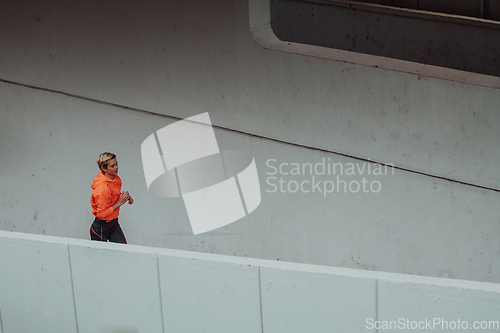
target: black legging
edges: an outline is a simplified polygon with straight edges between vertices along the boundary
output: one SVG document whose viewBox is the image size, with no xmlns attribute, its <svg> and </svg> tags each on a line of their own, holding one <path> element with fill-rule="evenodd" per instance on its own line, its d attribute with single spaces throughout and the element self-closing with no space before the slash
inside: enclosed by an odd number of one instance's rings
<svg viewBox="0 0 500 333">
<path fill-rule="evenodd" d="M 127 242 L 123 232 L 118 222 L 118 218 L 108 222 L 95 218 L 95 219 L 90 228 L 90 236 L 91 240 L 100 241 L 106 242 L 106 241 L 118 243 L 122 243 L 126 244 Z"/>
</svg>

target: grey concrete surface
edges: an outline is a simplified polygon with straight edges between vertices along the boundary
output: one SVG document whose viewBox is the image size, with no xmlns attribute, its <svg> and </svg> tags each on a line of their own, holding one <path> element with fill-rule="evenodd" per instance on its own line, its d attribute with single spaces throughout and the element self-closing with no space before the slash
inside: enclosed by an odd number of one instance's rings
<svg viewBox="0 0 500 333">
<path fill-rule="evenodd" d="M 384 325 L 400 324 L 400 318 L 409 328 L 398 328 L 402 331 L 424 327 L 426 320 L 434 324 L 435 318 L 462 327 L 489 332 L 498 332 L 500 323 L 497 317 L 500 297 L 500 285 L 491 283 L 436 278 L 283 262 L 120 244 L 0 231 L 0 263 L 6 271 L 0 274 L 0 307 L 3 316 L 4 332 L 68 332 L 93 333 L 182 332 L 191 331 L 214 332 L 313 332 L 377 332 Z M 437 323 L 429 328 L 439 331 L 448 331 Z"/>
<path fill-rule="evenodd" d="M 249 3 L 242 1 L 153 1 L 141 4 L 90 1 L 70 4 L 55 1 L 8 2 L 0 13 L 0 78 L 17 83 L 0 82 L 0 188 L 0 229 L 85 239 L 89 237 L 91 181 L 98 171 L 95 160 L 103 150 L 117 153 L 124 190 L 130 191 L 136 203 L 121 210 L 120 219 L 129 243 L 238 256 L 492 282 L 500 282 L 499 207 L 500 117 L 500 94 L 494 89 L 301 55 L 278 52 L 262 48 L 252 37 L 249 27 Z M 209 111 L 220 148 L 252 151 L 260 177 L 262 203 L 252 214 L 226 227 L 193 237 L 182 200 L 156 198 L 148 193 L 142 168 L 140 143 L 152 133 L 175 120 L 109 105 L 105 102 L 182 118 Z M 321 163 L 324 158 L 335 163 L 365 163 L 357 157 L 405 168 L 386 175 L 363 174 L 341 175 L 343 181 L 379 181 L 380 192 L 332 193 L 273 192 L 272 170 L 266 163 L 289 163 L 283 170 L 289 172 L 290 163 Z M 282 176 L 287 183 L 310 181 L 311 175 Z M 325 185 L 337 178 L 326 175 L 313 175 Z M 96 100 L 90 101 L 41 89 L 52 89 Z"/>
</svg>

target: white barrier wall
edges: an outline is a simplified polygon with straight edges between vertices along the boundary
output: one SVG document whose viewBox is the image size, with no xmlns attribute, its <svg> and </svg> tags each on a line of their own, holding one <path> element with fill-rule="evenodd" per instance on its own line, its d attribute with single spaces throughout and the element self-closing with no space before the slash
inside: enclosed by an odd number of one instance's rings
<svg viewBox="0 0 500 333">
<path fill-rule="evenodd" d="M 119 218 L 129 243 L 245 257 L 492 282 L 500 282 L 500 203 L 498 166 L 500 161 L 500 96 L 498 90 L 261 48 L 249 32 L 249 8 L 255 1 L 226 0 L 214 1 L 154 1 L 119 4 L 94 0 L 69 4 L 61 0 L 29 1 L 5 3 L 0 16 L 0 230 L 88 239 L 92 219 L 90 201 L 92 179 L 98 172 L 95 160 L 104 150 L 117 153 L 124 190 L 130 191 L 136 203 L 122 207 Z M 260 179 L 262 202 L 252 214 L 225 227 L 194 237 L 182 199 L 155 198 L 147 191 L 140 152 L 143 139 L 175 120 L 133 110 L 127 107 L 183 118 L 209 111 L 220 149 L 246 150 L 254 154 Z M 324 160 L 345 165 L 359 163 L 365 174 L 341 175 L 343 181 L 378 181 L 381 185 L 380 192 L 324 193 L 324 185 L 336 177 L 313 175 L 322 182 L 321 191 L 311 192 L 312 175 L 284 176 L 285 194 L 268 183 L 279 186 L 280 174 L 270 175 L 282 164 L 284 173 L 290 173 L 290 163 L 320 163 Z M 385 175 L 366 175 L 369 165 L 355 157 L 390 163 L 409 171 L 395 170 Z M 288 184 L 305 184 L 307 192 L 290 193 Z"/>
<path fill-rule="evenodd" d="M 500 285 L 496 284 L 437 278 L 433 278 L 254 259 L 109 243 L 0 231 L 0 305 L 3 333 L 60 332 L 98 333 L 103 332 L 260 332 L 375 332 L 385 324 L 398 323 L 400 331 L 407 331 L 402 325 L 423 325 L 424 321 L 432 322 L 436 331 L 445 331 L 437 319 L 456 325 L 460 321 L 463 329 L 466 321 L 469 329 L 489 325 L 485 332 L 500 332 Z"/>
</svg>

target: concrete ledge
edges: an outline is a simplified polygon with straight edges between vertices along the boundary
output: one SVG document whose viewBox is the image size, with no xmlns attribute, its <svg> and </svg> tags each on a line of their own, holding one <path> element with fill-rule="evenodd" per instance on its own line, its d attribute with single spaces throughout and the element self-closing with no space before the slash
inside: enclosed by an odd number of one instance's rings
<svg viewBox="0 0 500 333">
<path fill-rule="evenodd" d="M 0 310 L 3 328 L 4 332 L 77 332 L 77 327 L 73 295 L 71 272 L 67 241 L 51 242 L 41 237 L 23 237 L 24 234 L 1 232 L 0 237 Z"/>
<path fill-rule="evenodd" d="M 262 308 L 264 327 L 264 332 L 298 332 L 308 332 L 312 326 L 315 332 L 375 332 L 375 330 L 365 330 L 364 318 L 376 318 L 376 279 L 332 274 L 281 269 L 263 267 L 261 271 L 262 295 Z"/>
<path fill-rule="evenodd" d="M 74 289 L 79 331 L 84 332 L 112 332 L 125 330 L 132 332 L 163 332 L 159 286 L 159 275 L 156 255 L 129 250 L 125 245 L 113 244 L 112 248 L 97 248 L 86 246 L 70 244 L 70 250 Z"/>
<path fill-rule="evenodd" d="M 161 255 L 159 258 L 161 282 L 161 292 L 163 308 L 163 314 L 168 332 L 210 332 L 231 333 L 235 332 L 250 333 L 261 331 L 260 295 L 259 290 L 259 267 L 256 266 L 208 260 Z"/>
<path fill-rule="evenodd" d="M 481 331 L 496 332 L 500 331 L 499 315 L 500 311 L 500 292 L 491 290 L 466 288 L 458 286 L 397 281 L 379 280 L 378 285 L 378 306 L 379 322 L 385 322 L 397 321 L 401 318 L 407 319 L 411 322 L 421 323 L 422 328 L 426 322 L 426 330 L 430 327 L 438 331 L 443 331 L 459 329 L 477 329 L 488 323 L 488 329 L 481 329 Z M 408 321 L 404 325 L 408 326 Z"/>
<path fill-rule="evenodd" d="M 500 320 L 500 284 L 416 276 L 226 256 L 167 249 L 128 245 L 0 231 L 0 309 L 4 333 L 23 332 L 187 332 L 195 331 L 220 332 L 329 332 L 336 331 L 357 332 L 362 331 L 375 332 L 377 328 L 367 326 L 368 322 L 396 321 L 402 317 L 416 322 L 438 318 L 449 321 L 466 320 L 470 328 L 475 321 L 486 323 Z"/>
</svg>

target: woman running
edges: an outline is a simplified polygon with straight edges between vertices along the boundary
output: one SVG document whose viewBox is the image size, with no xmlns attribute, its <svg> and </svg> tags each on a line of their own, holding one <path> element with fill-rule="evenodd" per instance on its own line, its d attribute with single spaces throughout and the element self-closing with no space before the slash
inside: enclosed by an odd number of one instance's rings
<svg viewBox="0 0 500 333">
<path fill-rule="evenodd" d="M 118 175 L 118 164 L 116 159 L 116 155 L 109 152 L 104 152 L 97 159 L 97 163 L 101 171 L 98 174 L 93 180 L 92 188 L 93 192 L 91 198 L 92 214 L 96 216 L 90 228 L 90 236 L 91 240 L 121 243 L 127 243 L 123 232 L 118 222 L 118 218 L 120 207 L 125 203 L 133 204 L 134 201 L 128 192 L 121 192 L 122 181 Z"/>
</svg>

